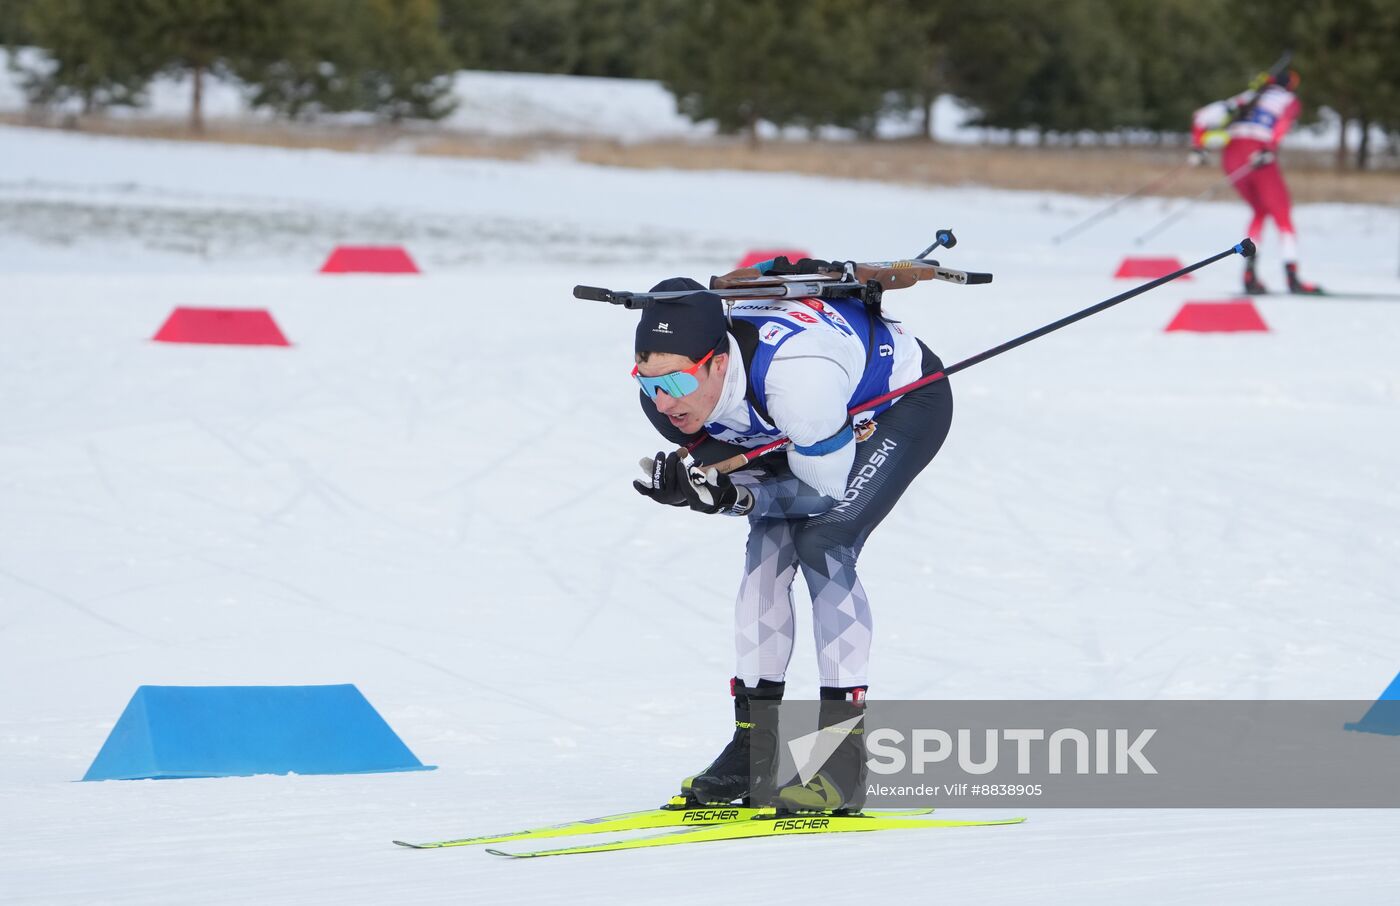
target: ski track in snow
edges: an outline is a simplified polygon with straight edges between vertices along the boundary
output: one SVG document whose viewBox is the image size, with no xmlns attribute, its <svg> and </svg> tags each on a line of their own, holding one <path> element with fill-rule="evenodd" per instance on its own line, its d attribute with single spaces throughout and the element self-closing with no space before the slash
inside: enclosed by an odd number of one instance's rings
<svg viewBox="0 0 1400 906">
<path fill-rule="evenodd" d="M 887 307 L 951 363 L 1124 289 L 1111 279 L 1129 226 L 1161 215 L 1157 202 L 1139 203 L 1060 248 L 1045 239 L 1105 200 L 966 188 L 934 190 L 756 174 L 610 170 L 557 162 L 459 161 L 141 142 L 0 127 L 0 680 L 10 692 L 0 713 L 0 901 L 57 903 L 318 902 L 709 902 L 723 889 L 764 900 L 799 894 L 982 901 L 1372 903 L 1400 897 L 1400 823 L 1387 811 L 1040 811 L 1019 827 L 757 841 L 514 864 L 472 851 L 404 852 L 390 839 L 438 839 L 649 806 L 709 759 L 729 733 L 733 598 L 743 560 L 743 524 L 650 506 L 629 488 L 638 458 L 664 447 L 635 409 L 630 312 L 570 298 L 574 283 L 641 289 L 668 275 L 723 272 L 749 246 L 798 245 L 822 254 L 881 259 L 922 248 L 932 224 L 953 226 L 961 240 L 947 264 L 997 273 L 990 287 L 923 286 L 889 296 Z M 1390 454 L 1400 439 L 1400 303 L 1258 299 L 1269 335 L 1166 335 L 1161 330 L 1183 301 L 1233 298 L 1238 263 L 1225 262 L 954 377 L 955 421 L 946 447 L 870 541 L 861 563 L 875 618 L 874 690 L 904 698 L 1374 698 L 1400 667 L 1400 502 Z M 138 684 L 356 683 L 433 773 L 76 784 Z M 1297 211 L 1309 277 L 1355 291 L 1396 292 L 1393 210 L 1313 205 Z M 179 347 L 149 340 L 174 305 L 269 308 L 292 348 Z M 330 247 L 347 240 L 406 243 L 426 273 L 416 278 L 316 276 Z M 1161 237 L 1161 251 L 1191 262 L 1239 240 L 1243 210 L 1209 203 Z M 792 688 L 816 686 L 801 580 Z M 1279 271 L 1270 235 L 1260 266 Z"/>
</svg>

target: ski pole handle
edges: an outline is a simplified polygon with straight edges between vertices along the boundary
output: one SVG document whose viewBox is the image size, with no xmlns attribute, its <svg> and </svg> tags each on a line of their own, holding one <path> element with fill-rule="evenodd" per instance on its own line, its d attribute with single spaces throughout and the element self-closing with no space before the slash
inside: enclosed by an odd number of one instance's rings
<svg viewBox="0 0 1400 906">
<path fill-rule="evenodd" d="M 915 257 L 920 259 L 924 258 L 933 251 L 940 247 L 951 249 L 956 246 L 957 240 L 951 229 L 941 229 L 936 232 L 935 237 L 935 241 Z"/>
</svg>

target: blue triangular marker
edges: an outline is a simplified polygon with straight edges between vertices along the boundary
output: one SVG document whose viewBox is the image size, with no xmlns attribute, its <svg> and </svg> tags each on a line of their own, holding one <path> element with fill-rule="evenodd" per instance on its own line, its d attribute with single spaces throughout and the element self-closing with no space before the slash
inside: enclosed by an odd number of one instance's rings
<svg viewBox="0 0 1400 906">
<path fill-rule="evenodd" d="M 427 770 L 353 684 L 318 686 L 252 686 L 218 687 L 139 686 L 83 780 L 213 777 L 264 774 L 340 774 Z"/>
<path fill-rule="evenodd" d="M 1344 728 L 1349 730 L 1390 735 L 1400 735 L 1400 673 L 1395 678 L 1359 722 L 1344 724 Z"/>
</svg>

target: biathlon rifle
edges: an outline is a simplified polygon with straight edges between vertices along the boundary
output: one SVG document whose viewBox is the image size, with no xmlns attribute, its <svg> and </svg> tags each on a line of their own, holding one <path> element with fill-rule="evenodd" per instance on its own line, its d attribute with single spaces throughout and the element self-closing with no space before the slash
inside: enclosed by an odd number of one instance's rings
<svg viewBox="0 0 1400 906">
<path fill-rule="evenodd" d="M 1270 84 L 1276 82 L 1287 73 L 1292 62 L 1293 54 L 1291 50 L 1285 50 L 1279 58 L 1266 70 L 1258 74 L 1248 86 L 1249 97 L 1241 104 L 1231 111 L 1230 122 L 1235 122 L 1248 116 L 1257 105 L 1266 87 Z"/>
<path fill-rule="evenodd" d="M 855 298 L 877 311 L 884 291 L 905 288 L 925 280 L 938 280 L 963 285 L 985 284 L 992 282 L 992 274 L 945 268 L 936 260 L 925 257 L 938 247 L 951 248 L 958 242 L 950 229 L 938 230 L 936 241 L 913 258 L 889 261 L 859 262 L 849 261 L 837 262 L 806 258 L 791 263 L 785 256 L 776 258 L 764 273 L 753 267 L 741 269 L 710 279 L 710 291 L 727 301 L 786 298 L 837 299 Z M 574 296 L 579 299 L 603 301 L 630 309 L 646 308 L 655 303 L 688 296 L 695 291 L 634 292 L 579 285 L 574 288 Z"/>
</svg>

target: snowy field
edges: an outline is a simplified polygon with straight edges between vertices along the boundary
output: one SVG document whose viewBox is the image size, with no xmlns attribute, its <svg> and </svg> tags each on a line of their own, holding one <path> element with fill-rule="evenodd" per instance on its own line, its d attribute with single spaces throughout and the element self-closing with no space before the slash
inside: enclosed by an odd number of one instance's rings
<svg viewBox="0 0 1400 906">
<path fill-rule="evenodd" d="M 1244 233 L 1243 206 L 1207 203 L 1142 251 L 1124 241 L 1167 209 L 1144 201 L 1060 248 L 1046 241 L 1105 200 L 964 188 L 933 190 L 751 174 L 608 170 L 561 162 L 505 163 L 142 142 L 0 127 L 0 687 L 0 902 L 53 903 L 703 902 L 829 896 L 839 902 L 1374 903 L 1400 900 L 1400 822 L 1393 811 L 1032 811 L 1020 827 L 741 842 L 514 864 L 471 850 L 407 852 L 388 841 L 453 837 L 659 804 L 728 737 L 732 599 L 742 562 L 743 524 L 655 507 L 629 489 L 637 457 L 658 449 L 629 380 L 633 315 L 569 296 L 575 282 L 640 289 L 665 276 L 726 271 L 747 248 L 777 245 L 863 260 L 913 254 L 947 226 L 962 240 L 945 264 L 997 273 L 992 286 L 925 285 L 889 296 L 888 307 L 951 363 L 1127 288 L 1109 276 L 1129 250 L 1197 259 L 1232 246 Z M 1400 435 L 1400 302 L 1262 298 L 1269 334 L 1201 335 L 1162 332 L 1183 301 L 1231 299 L 1239 263 L 1227 261 L 955 377 L 955 421 L 947 446 L 868 545 L 862 563 L 876 618 L 872 693 L 885 698 L 1374 698 L 1400 668 L 1400 495 L 1393 466 Z M 432 773 L 76 784 L 138 684 L 302 684 L 355 682 Z M 1398 293 L 1395 212 L 1366 206 L 1299 208 L 1305 276 L 1341 290 Z M 290 349 L 158 345 L 149 339 L 176 305 L 268 308 L 293 344 Z M 404 243 L 426 272 L 420 277 L 325 277 L 314 273 L 333 245 L 348 242 Z M 815 693 L 814 659 L 800 629 L 790 688 Z M 1269 235 L 1260 273 L 1281 288 L 1282 272 Z"/>
</svg>

